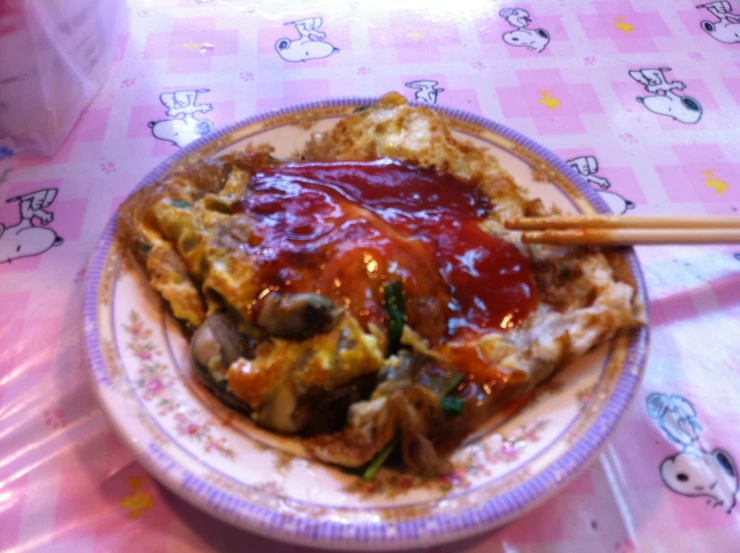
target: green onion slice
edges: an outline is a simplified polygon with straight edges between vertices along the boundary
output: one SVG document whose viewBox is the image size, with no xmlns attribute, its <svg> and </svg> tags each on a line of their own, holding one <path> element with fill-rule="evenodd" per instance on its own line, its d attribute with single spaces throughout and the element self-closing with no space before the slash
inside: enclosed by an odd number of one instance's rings
<svg viewBox="0 0 740 553">
<path fill-rule="evenodd" d="M 401 337 L 406 319 L 406 304 L 402 281 L 398 280 L 387 284 L 385 290 L 385 304 L 389 317 L 389 325 L 388 330 L 389 342 L 387 355 L 391 355 L 397 353 L 401 345 Z"/>
<path fill-rule="evenodd" d="M 369 482 L 373 480 L 383 465 L 394 450 L 400 443 L 401 439 L 399 434 L 391 441 L 385 447 L 368 465 L 363 475 L 363 479 L 365 482 Z"/>
<path fill-rule="evenodd" d="M 464 400 L 461 398 L 451 396 L 447 396 L 441 403 L 441 406 L 445 413 L 452 415 L 458 415 L 462 413 L 464 404 Z"/>
</svg>

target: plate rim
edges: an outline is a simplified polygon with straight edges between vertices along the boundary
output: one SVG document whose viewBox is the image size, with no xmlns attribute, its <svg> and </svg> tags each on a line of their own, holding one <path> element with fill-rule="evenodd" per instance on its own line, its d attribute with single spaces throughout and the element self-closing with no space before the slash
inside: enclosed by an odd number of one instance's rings
<svg viewBox="0 0 740 553">
<path fill-rule="evenodd" d="M 336 549 L 351 546 L 365 550 L 414 548 L 427 544 L 457 541 L 498 527 L 530 511 L 560 491 L 588 467 L 613 434 L 635 398 L 645 371 L 650 330 L 648 324 L 631 332 L 626 358 L 612 392 L 598 416 L 582 436 L 542 471 L 525 479 L 510 490 L 492 497 L 479 506 L 451 516 L 423 515 L 416 519 L 373 523 L 348 523 L 312 521 L 309 516 L 295 517 L 302 522 L 287 529 L 282 517 L 255 516 L 254 510 L 271 512 L 233 495 L 234 502 L 248 506 L 238 515 L 222 509 L 215 509 L 201 496 L 185 489 L 165 464 L 159 463 L 119 424 L 111 405 L 104 398 L 107 375 L 98 337 L 97 315 L 98 291 L 104 265 L 113 244 L 117 219 L 116 212 L 106 224 L 91 256 L 86 275 L 82 309 L 82 335 L 89 376 L 99 403 L 118 436 L 146 470 L 174 493 L 212 516 L 265 537 L 309 546 Z M 261 112 L 211 132 L 164 159 L 135 186 L 128 195 L 165 175 L 174 165 L 202 148 L 243 127 L 287 115 L 318 109 L 364 106 L 376 102 L 378 97 L 342 97 L 297 103 Z M 610 213 L 609 208 L 592 187 L 570 165 L 536 141 L 500 123 L 454 107 L 425 104 L 411 101 L 410 105 L 427 107 L 457 120 L 484 128 L 509 140 L 541 158 L 570 181 L 599 213 Z M 633 248 L 623 248 L 623 254 L 635 279 L 637 291 L 649 312 L 647 289 L 642 270 Z M 441 528 L 424 536 L 419 535 L 419 522 L 433 521 Z M 373 527 L 395 526 L 394 537 L 374 536 Z M 355 527 L 354 535 L 345 535 L 338 527 Z"/>
</svg>

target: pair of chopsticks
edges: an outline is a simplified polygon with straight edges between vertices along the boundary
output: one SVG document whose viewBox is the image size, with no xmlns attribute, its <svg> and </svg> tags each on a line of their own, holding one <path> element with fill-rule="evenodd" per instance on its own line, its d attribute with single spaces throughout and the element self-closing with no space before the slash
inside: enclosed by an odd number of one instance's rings
<svg viewBox="0 0 740 553">
<path fill-rule="evenodd" d="M 576 215 L 523 218 L 505 221 L 506 229 L 523 231 L 521 240 L 526 243 L 597 246 L 618 246 L 664 244 L 723 244 L 740 243 L 740 217 L 706 217 L 636 216 Z"/>
</svg>

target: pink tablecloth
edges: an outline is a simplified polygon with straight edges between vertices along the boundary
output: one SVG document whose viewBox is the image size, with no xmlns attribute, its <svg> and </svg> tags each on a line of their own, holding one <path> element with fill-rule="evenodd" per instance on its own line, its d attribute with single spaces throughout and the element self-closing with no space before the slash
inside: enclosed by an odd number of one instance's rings
<svg viewBox="0 0 740 553">
<path fill-rule="evenodd" d="M 130 0 L 128 33 L 118 36 L 115 63 L 107 83 L 54 160 L 27 159 L 6 142 L 0 149 L 0 219 L 7 237 L 24 216 L 18 196 L 45 190 L 53 222 L 35 218 L 31 224 L 50 229 L 63 240 L 27 257 L 0 241 L 0 550 L 71 552 L 296 551 L 300 549 L 243 533 L 202 514 L 154 483 L 114 436 L 91 393 L 82 356 L 79 334 L 83 270 L 104 224 L 138 180 L 164 157 L 204 132 L 271 107 L 330 96 L 377 95 L 394 88 L 412 97 L 477 112 L 535 138 L 574 164 L 618 212 L 633 214 L 736 214 L 740 196 L 740 0 L 697 6 L 701 0 L 659 0 L 504 3 L 497 0 L 440 3 L 385 1 L 262 2 L 258 0 Z M 640 248 L 652 301 L 652 343 L 643 390 L 612 442 L 592 467 L 562 494 L 502 530 L 462 543 L 430 549 L 435 552 L 740 552 L 740 521 L 737 514 L 740 408 L 740 256 L 732 248 Z M 671 458 L 682 470 L 661 473 Z"/>
</svg>

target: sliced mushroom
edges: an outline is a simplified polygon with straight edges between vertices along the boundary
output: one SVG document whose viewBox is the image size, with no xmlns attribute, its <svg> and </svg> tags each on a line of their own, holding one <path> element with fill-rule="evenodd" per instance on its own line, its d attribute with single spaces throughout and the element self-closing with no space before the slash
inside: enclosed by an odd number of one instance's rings
<svg viewBox="0 0 740 553">
<path fill-rule="evenodd" d="M 227 383 L 226 376 L 230 365 L 241 357 L 250 357 L 252 353 L 251 345 L 248 339 L 237 331 L 235 323 L 227 316 L 223 314 L 216 314 L 207 318 L 201 326 L 194 333 L 191 342 L 191 350 L 195 363 L 195 372 L 200 381 L 220 399 L 229 405 L 239 410 L 249 412 L 249 406 L 227 391 Z"/>
<path fill-rule="evenodd" d="M 298 341 L 305 340 L 319 334 L 328 332 L 337 322 L 342 312 L 330 299 L 322 295 L 306 293 L 290 294 L 283 295 L 275 293 L 270 293 L 264 299 L 256 323 L 272 337 Z"/>
</svg>

